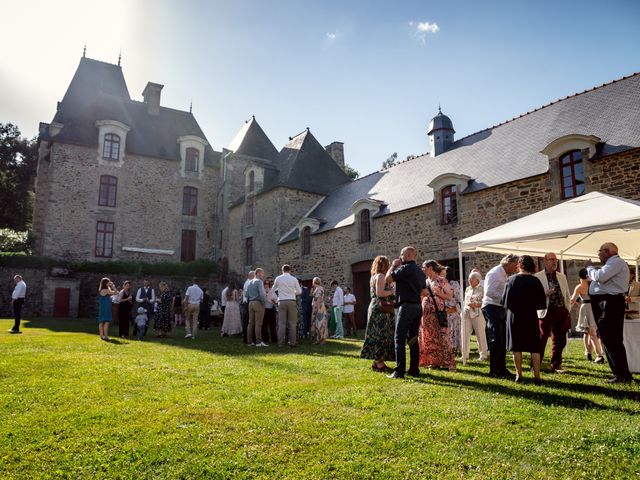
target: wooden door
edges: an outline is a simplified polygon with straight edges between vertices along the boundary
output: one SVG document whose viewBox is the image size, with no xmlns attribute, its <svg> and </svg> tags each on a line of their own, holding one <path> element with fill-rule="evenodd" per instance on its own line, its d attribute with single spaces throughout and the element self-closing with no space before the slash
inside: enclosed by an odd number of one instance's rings
<svg viewBox="0 0 640 480">
<path fill-rule="evenodd" d="M 360 262 L 352 265 L 352 274 L 353 282 L 352 291 L 356 298 L 356 302 L 354 312 L 357 328 L 361 329 L 366 327 L 367 319 L 367 312 L 371 297 L 370 296 L 369 282 L 370 278 L 370 272 L 372 260 Z"/>
<path fill-rule="evenodd" d="M 182 230 L 181 251 L 181 261 L 187 262 L 195 260 L 196 240 L 196 230 Z"/>
<path fill-rule="evenodd" d="M 60 318 L 64 318 L 69 317 L 70 297 L 70 288 L 55 288 L 54 295 L 54 300 L 53 317 Z"/>
</svg>

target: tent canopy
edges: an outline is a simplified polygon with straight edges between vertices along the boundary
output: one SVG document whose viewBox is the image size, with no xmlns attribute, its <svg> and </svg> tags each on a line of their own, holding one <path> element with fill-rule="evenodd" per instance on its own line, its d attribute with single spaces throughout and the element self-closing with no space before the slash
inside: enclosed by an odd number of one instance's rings
<svg viewBox="0 0 640 480">
<path fill-rule="evenodd" d="M 596 258 L 599 247 L 606 242 L 613 242 L 618 246 L 620 257 L 630 264 L 637 264 L 640 258 L 640 202 L 597 192 L 594 192 L 568 200 L 562 203 L 459 241 L 459 252 L 485 251 L 489 252 L 526 254 L 534 256 L 543 256 L 548 252 L 553 252 L 565 259 L 581 259 Z"/>
</svg>

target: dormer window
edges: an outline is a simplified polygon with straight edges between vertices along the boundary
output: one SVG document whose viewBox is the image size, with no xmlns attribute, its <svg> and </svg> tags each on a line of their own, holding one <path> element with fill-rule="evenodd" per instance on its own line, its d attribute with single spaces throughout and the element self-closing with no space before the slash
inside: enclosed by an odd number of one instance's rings
<svg viewBox="0 0 640 480">
<path fill-rule="evenodd" d="M 311 228 L 307 226 L 303 228 L 302 233 L 302 255 L 310 255 L 311 251 Z"/>
<path fill-rule="evenodd" d="M 567 199 L 579 196 L 585 193 L 585 181 L 582 154 L 580 150 L 573 150 L 559 157 L 560 170 L 561 174 L 561 180 L 562 198 Z"/>
<path fill-rule="evenodd" d="M 455 185 L 449 185 L 442 188 L 441 193 L 441 224 L 455 224 L 458 220 L 457 202 L 456 193 L 457 189 Z"/>
<path fill-rule="evenodd" d="M 196 148 L 190 147 L 186 148 L 185 159 L 185 171 L 190 172 L 198 172 L 199 168 L 199 152 Z"/>
<path fill-rule="evenodd" d="M 109 133 L 104 135 L 103 152 L 103 158 L 107 160 L 119 161 L 120 141 L 120 137 L 118 135 Z"/>
<path fill-rule="evenodd" d="M 360 212 L 359 217 L 359 243 L 366 243 L 371 241 L 371 235 L 370 212 L 368 209 L 365 209 Z"/>
</svg>

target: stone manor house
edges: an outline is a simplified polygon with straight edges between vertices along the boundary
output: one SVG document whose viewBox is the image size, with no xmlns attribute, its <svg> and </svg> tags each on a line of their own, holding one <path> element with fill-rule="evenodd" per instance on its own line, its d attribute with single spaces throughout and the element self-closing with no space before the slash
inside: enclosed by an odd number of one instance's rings
<svg viewBox="0 0 640 480">
<path fill-rule="evenodd" d="M 456 140 L 453 121 L 440 111 L 430 121 L 424 140 L 429 152 L 353 181 L 344 173 L 344 144 L 335 141 L 324 148 L 307 128 L 294 136 L 278 151 L 255 119 L 250 117 L 227 148 L 209 142 L 192 113 L 161 106 L 162 85 L 149 82 L 142 93 L 143 102 L 131 99 L 121 67 L 83 57 L 51 123 L 41 123 L 34 220 L 36 253 L 53 257 L 96 261 L 103 260 L 187 261 L 199 258 L 217 259 L 239 275 L 257 265 L 276 275 L 282 263 L 289 263 L 305 284 L 315 276 L 352 285 L 358 300 L 356 313 L 361 325 L 365 322 L 370 263 L 377 254 L 396 255 L 405 244 L 416 245 L 420 259 L 434 258 L 457 268 L 457 240 L 594 190 L 640 201 L 640 73 L 556 101 L 498 125 Z M 465 257 L 465 263 L 486 270 L 495 264 L 496 255 L 472 254 Z"/>
</svg>

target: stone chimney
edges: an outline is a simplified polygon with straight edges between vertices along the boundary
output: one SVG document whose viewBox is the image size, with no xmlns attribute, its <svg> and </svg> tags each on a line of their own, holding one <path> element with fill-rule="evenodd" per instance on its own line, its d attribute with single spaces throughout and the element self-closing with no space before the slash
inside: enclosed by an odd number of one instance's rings
<svg viewBox="0 0 640 480">
<path fill-rule="evenodd" d="M 161 91 L 164 85 L 159 84 L 151 82 L 148 82 L 142 94 L 144 99 L 144 103 L 147 104 L 147 110 L 150 115 L 158 115 L 160 110 L 160 105 Z"/>
<path fill-rule="evenodd" d="M 345 166 L 344 151 L 344 142 L 333 141 L 330 145 L 324 147 L 327 152 L 340 167 L 344 170 Z"/>
</svg>

